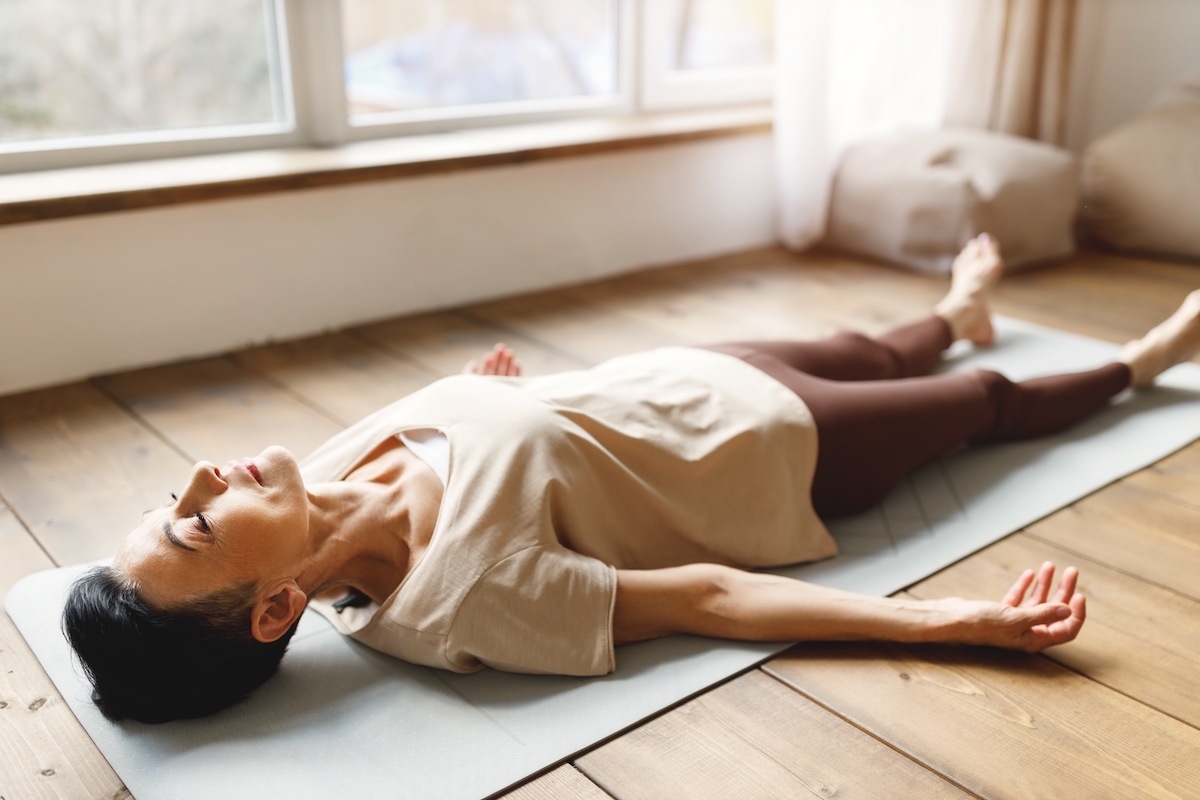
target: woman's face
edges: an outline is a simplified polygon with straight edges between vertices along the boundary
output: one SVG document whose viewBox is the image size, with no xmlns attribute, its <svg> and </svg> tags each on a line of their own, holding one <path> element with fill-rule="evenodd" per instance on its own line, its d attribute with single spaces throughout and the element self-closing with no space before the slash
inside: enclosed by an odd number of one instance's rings
<svg viewBox="0 0 1200 800">
<path fill-rule="evenodd" d="M 142 523 L 123 540 L 113 565 L 137 584 L 148 603 L 159 608 L 171 608 L 193 598 L 246 583 L 258 584 L 281 577 L 293 577 L 306 555 L 309 526 L 307 495 L 295 457 L 283 447 L 269 447 L 256 457 L 226 464 L 222 469 L 208 462 L 197 463 L 185 488 L 174 503 L 145 513 Z"/>
</svg>

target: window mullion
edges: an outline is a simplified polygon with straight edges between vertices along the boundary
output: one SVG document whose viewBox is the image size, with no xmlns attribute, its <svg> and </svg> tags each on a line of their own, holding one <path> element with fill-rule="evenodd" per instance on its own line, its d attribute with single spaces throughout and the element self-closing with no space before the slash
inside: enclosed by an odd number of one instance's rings
<svg viewBox="0 0 1200 800">
<path fill-rule="evenodd" d="M 625 113 L 632 113 L 638 110 L 640 91 L 640 77 L 639 73 L 640 55 L 639 33 L 640 7 L 642 0 L 617 0 L 617 68 L 618 72 L 617 89 L 620 100 L 619 110 Z"/>
<path fill-rule="evenodd" d="M 298 126 L 305 141 L 311 145 L 328 146 L 340 144 L 347 139 L 348 127 L 343 69 L 343 52 L 340 0 L 289 0 L 289 38 L 292 54 L 292 69 Z"/>
</svg>

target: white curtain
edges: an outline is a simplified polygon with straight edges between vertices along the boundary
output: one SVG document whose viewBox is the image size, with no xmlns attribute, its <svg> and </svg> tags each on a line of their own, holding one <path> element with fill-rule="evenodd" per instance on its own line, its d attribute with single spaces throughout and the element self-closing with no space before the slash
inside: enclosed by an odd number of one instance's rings
<svg viewBox="0 0 1200 800">
<path fill-rule="evenodd" d="M 1065 114 L 1077 0 L 957 0 L 955 7 L 955 32 L 950 64 L 946 124 L 994 130 L 1062 145 L 1065 135 Z"/>
<path fill-rule="evenodd" d="M 857 142 L 904 129 L 934 129 L 944 124 L 990 129 L 1055 141 L 1061 140 L 1075 0 L 776 0 L 776 56 L 775 134 L 781 239 L 789 247 L 801 250 L 823 237 L 832 178 L 843 150 Z"/>
</svg>

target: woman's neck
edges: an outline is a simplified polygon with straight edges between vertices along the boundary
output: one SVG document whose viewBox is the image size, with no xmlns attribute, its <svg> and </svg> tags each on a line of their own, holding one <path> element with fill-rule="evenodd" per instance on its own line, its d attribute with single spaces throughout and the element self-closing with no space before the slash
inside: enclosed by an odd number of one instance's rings
<svg viewBox="0 0 1200 800">
<path fill-rule="evenodd" d="M 310 553 L 297 578 L 298 585 L 309 597 L 334 587 L 353 587 L 379 603 L 389 597 L 423 553 L 433 534 L 442 497 L 442 484 L 430 468 L 402 447 L 386 451 L 353 472 L 346 480 L 309 486 L 309 537 Z"/>
</svg>

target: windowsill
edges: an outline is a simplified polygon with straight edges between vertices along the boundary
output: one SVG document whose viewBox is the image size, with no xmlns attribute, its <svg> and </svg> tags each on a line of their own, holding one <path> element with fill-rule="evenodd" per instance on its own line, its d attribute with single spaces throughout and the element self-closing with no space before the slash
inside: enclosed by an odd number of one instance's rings
<svg viewBox="0 0 1200 800">
<path fill-rule="evenodd" d="M 335 148 L 287 148 L 15 174 L 0 177 L 0 225 L 228 198 L 307 188 L 408 177 L 661 145 L 732 135 L 770 132 L 773 116 L 769 106 L 750 107 L 626 117 L 593 117 L 360 142 Z"/>
</svg>

